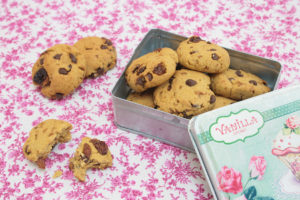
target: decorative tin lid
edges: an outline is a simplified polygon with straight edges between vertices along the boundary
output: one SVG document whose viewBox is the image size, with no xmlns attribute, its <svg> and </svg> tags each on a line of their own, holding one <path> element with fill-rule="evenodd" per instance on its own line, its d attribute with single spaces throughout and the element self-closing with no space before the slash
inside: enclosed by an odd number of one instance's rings
<svg viewBox="0 0 300 200">
<path fill-rule="evenodd" d="M 233 104 L 229 106 L 196 116 L 190 121 L 189 130 L 196 151 L 207 176 L 208 181 L 214 194 L 217 199 L 228 199 L 267 200 L 276 199 L 285 200 L 300 199 L 300 86 L 295 86 L 272 92 Z"/>
</svg>

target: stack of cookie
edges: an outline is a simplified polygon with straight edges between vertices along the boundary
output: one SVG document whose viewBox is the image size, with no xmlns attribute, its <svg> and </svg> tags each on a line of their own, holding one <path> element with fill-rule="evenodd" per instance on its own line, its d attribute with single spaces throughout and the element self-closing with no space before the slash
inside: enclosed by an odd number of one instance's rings
<svg viewBox="0 0 300 200">
<path fill-rule="evenodd" d="M 41 87 L 41 93 L 45 96 L 51 99 L 57 99 L 59 100 L 70 94 L 81 84 L 84 79 L 89 77 L 94 78 L 103 74 L 107 71 L 113 68 L 116 64 L 116 51 L 111 41 L 105 38 L 93 37 L 87 37 L 79 40 L 72 46 L 64 44 L 57 44 L 43 52 L 34 65 L 32 71 L 32 75 L 33 83 Z"/>
<path fill-rule="evenodd" d="M 126 98 L 128 100 L 148 106 L 183 117 L 188 118 L 216 108 L 222 107 L 240 100 L 246 99 L 270 91 L 265 81 L 254 75 L 240 70 L 229 69 L 230 61 L 230 57 L 227 51 L 223 48 L 217 45 L 203 40 L 197 36 L 192 36 L 178 45 L 177 52 L 169 48 L 160 48 L 141 57 L 133 61 L 127 69 L 125 73 L 125 77 L 129 86 L 134 91 Z M 149 99 L 153 99 L 153 103 L 149 103 Z"/>
</svg>

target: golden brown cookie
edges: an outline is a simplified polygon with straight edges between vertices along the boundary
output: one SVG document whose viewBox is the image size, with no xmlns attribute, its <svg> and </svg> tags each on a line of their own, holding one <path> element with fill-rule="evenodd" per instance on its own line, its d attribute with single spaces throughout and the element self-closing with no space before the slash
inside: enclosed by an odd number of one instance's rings
<svg viewBox="0 0 300 200">
<path fill-rule="evenodd" d="M 72 125 L 69 123 L 62 120 L 49 119 L 42 122 L 36 126 L 30 131 L 28 139 L 25 142 L 23 146 L 23 152 L 26 158 L 31 161 L 37 164 L 41 168 L 45 169 L 45 160 L 53 148 L 58 142 L 63 143 L 68 142 L 71 138 L 70 130 L 72 129 Z"/>
<path fill-rule="evenodd" d="M 176 68 L 176 64 L 178 63 L 178 59 L 177 55 L 175 51 L 169 48 L 160 48 L 156 50 L 140 57 L 134 60 L 127 69 L 125 73 L 125 77 L 129 86 L 137 92 L 142 92 L 146 90 L 157 86 L 163 83 L 169 79 L 175 72 Z"/>
<path fill-rule="evenodd" d="M 87 70 L 85 77 L 89 77 L 94 78 L 98 76 L 102 75 L 109 70 L 115 67 L 117 58 L 117 55 L 116 50 L 113 44 L 110 40 L 103 37 L 86 37 L 77 41 L 74 45 L 84 56 L 85 57 Z"/>
<path fill-rule="evenodd" d="M 236 101 L 231 99 L 220 96 L 217 96 L 216 94 L 216 101 L 213 109 L 215 109 L 226 106 L 227 105 L 235 103 Z"/>
<path fill-rule="evenodd" d="M 198 71 L 202 72 L 211 73 L 219 73 L 224 71 L 229 68 L 230 62 L 230 58 L 228 52 L 223 48 L 215 44 L 210 43 L 205 41 L 201 39 L 197 36 L 193 36 L 182 42 L 178 45 L 177 52 L 180 64 L 187 68 Z"/>
<path fill-rule="evenodd" d="M 148 90 L 146 91 L 145 91 L 141 93 L 133 92 L 128 95 L 127 100 L 140 104 L 150 107 L 154 108 L 155 107 L 153 99 L 153 92 L 152 90 Z"/>
<path fill-rule="evenodd" d="M 82 54 L 74 47 L 64 44 L 58 44 L 46 50 L 35 63 L 32 70 L 32 77 L 34 85 L 40 85 L 42 94 L 47 97 L 53 99 L 61 99 L 65 96 L 73 92 L 82 82 L 84 78 L 86 70 L 85 64 L 85 60 Z"/>
<path fill-rule="evenodd" d="M 104 169 L 112 166 L 112 156 L 110 152 L 106 143 L 97 139 L 93 139 L 86 137 L 84 137 L 81 142 L 79 146 L 76 150 L 74 157 L 71 158 L 69 162 L 69 167 L 71 171 L 73 171 L 74 176 L 79 180 L 81 181 L 85 181 L 86 171 L 87 169 L 92 168 Z"/>
<path fill-rule="evenodd" d="M 191 117 L 213 109 L 215 102 L 216 98 L 213 92 L 209 89 L 210 82 L 210 78 L 205 74 L 200 72 L 184 69 L 180 69 L 182 70 L 177 70 L 173 77 L 163 84 L 157 87 L 154 92 L 154 103 L 157 107 L 157 109 L 186 118 L 191 118 Z"/>
<path fill-rule="evenodd" d="M 245 99 L 265 93 L 270 91 L 270 89 L 267 85 L 266 81 L 265 81 L 253 74 L 245 72 L 242 70 L 237 70 L 229 69 L 225 71 L 225 72 L 217 74 L 211 76 L 211 83 L 212 81 L 211 87 L 215 94 L 219 95 L 236 100 L 241 100 Z"/>
</svg>

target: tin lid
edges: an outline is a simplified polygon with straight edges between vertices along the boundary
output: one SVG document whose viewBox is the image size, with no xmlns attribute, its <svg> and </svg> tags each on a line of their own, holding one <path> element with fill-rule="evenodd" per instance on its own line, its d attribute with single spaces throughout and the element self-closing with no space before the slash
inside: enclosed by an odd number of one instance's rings
<svg viewBox="0 0 300 200">
<path fill-rule="evenodd" d="M 205 173 L 213 194 L 216 199 L 244 199 L 263 200 L 278 199 L 285 200 L 300 199 L 300 85 L 274 91 L 233 104 L 213 111 L 196 116 L 190 120 L 189 127 L 190 136 Z"/>
</svg>

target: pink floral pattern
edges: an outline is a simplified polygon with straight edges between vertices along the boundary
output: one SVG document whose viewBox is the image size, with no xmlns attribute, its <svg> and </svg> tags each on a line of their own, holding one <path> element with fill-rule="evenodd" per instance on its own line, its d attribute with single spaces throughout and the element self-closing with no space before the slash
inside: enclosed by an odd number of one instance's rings
<svg viewBox="0 0 300 200">
<path fill-rule="evenodd" d="M 227 166 L 223 166 L 217 175 L 217 179 L 219 184 L 219 190 L 222 190 L 223 192 L 237 194 L 243 191 L 243 188 L 241 180 L 242 178 L 242 174 L 238 171 L 232 168 L 228 168 Z"/>
<path fill-rule="evenodd" d="M 148 199 L 213 199 L 196 155 L 140 136 L 117 129 L 113 122 L 113 112 L 110 92 L 123 71 L 138 44 L 148 31 L 153 28 L 159 28 L 186 36 L 196 34 L 207 40 L 214 42 L 226 47 L 277 60 L 283 65 L 279 88 L 300 83 L 299 31 L 298 33 L 300 3 L 296 0 L 240 1 L 236 0 L 224 1 L 207 0 L 171 1 L 154 0 L 150 1 L 119 0 L 111 1 L 84 1 L 78 0 L 56 1 L 35 0 L 29 1 L 1 0 L 0 7 L 0 150 L 0 199 Z M 61 101 L 52 101 L 43 97 L 31 81 L 31 69 L 39 54 L 47 48 L 57 43 L 72 44 L 82 37 L 91 35 L 103 36 L 111 39 L 117 48 L 118 56 L 118 66 L 102 77 L 86 81 L 71 95 Z M 56 146 L 46 162 L 47 170 L 41 170 L 25 159 L 22 153 L 22 145 L 26 139 L 31 128 L 38 123 L 48 118 L 63 119 L 73 124 L 72 141 Z M 104 171 L 90 170 L 87 174 L 87 182 L 79 183 L 68 169 L 68 160 L 76 148 L 80 140 L 84 136 L 96 137 L 107 142 L 114 157 L 113 167 Z M 63 170 L 63 175 L 55 180 L 51 178 L 57 169 Z"/>
</svg>

